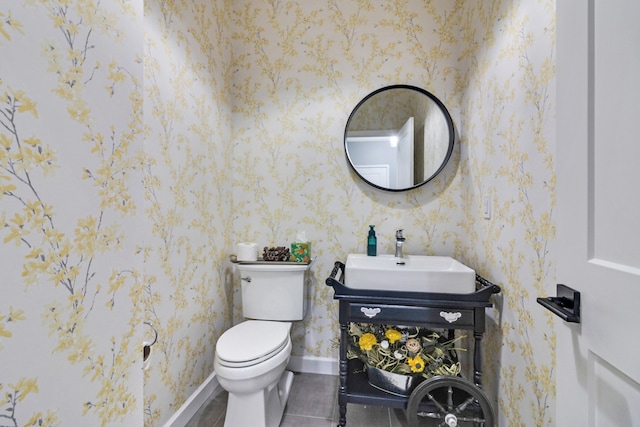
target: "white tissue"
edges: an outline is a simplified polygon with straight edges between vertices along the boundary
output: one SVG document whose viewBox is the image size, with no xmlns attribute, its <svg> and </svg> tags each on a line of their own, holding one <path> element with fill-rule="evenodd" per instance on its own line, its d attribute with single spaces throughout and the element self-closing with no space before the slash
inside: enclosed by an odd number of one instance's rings
<svg viewBox="0 0 640 427">
<path fill-rule="evenodd" d="M 256 261 L 258 254 L 257 243 L 237 243 L 237 261 Z"/>
<path fill-rule="evenodd" d="M 301 230 L 303 231 L 298 231 L 295 242 L 307 242 L 306 234 L 305 231 Z"/>
</svg>

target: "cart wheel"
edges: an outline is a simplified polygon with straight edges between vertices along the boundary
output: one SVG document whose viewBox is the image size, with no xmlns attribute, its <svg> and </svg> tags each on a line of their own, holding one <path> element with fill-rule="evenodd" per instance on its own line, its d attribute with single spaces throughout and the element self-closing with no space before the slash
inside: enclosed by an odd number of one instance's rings
<svg viewBox="0 0 640 427">
<path fill-rule="evenodd" d="M 452 376 L 435 376 L 419 384 L 411 394 L 407 406 L 407 417 L 410 427 L 427 426 L 449 427 L 468 426 L 494 427 L 494 414 L 493 409 L 486 396 L 480 388 L 464 378 Z"/>
</svg>

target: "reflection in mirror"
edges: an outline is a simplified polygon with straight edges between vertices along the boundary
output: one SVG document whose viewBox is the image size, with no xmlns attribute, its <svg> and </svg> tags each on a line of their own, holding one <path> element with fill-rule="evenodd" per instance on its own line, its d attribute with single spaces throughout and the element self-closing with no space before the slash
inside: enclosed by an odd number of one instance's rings
<svg viewBox="0 0 640 427">
<path fill-rule="evenodd" d="M 422 89 L 406 85 L 393 85 L 372 92 L 355 107 L 348 120 L 345 131 L 345 149 L 350 165 L 363 180 L 377 188 L 393 191 L 401 191 L 419 187 L 432 179 L 444 168 L 452 153 L 454 141 L 453 124 L 448 112 L 442 103 L 432 94 Z"/>
</svg>

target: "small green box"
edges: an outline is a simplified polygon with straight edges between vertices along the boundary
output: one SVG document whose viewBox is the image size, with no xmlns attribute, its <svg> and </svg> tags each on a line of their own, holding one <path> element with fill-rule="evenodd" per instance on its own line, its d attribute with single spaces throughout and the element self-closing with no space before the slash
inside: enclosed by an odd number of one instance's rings
<svg viewBox="0 0 640 427">
<path fill-rule="evenodd" d="M 310 242 L 297 242 L 295 243 L 291 243 L 291 253 L 290 260 L 293 262 L 302 262 L 309 263 L 310 261 L 309 251 L 310 251 Z"/>
</svg>

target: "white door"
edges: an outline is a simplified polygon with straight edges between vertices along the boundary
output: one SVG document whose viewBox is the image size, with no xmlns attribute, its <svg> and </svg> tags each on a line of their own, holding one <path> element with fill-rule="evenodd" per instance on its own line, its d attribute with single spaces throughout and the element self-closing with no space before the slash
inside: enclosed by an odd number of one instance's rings
<svg viewBox="0 0 640 427">
<path fill-rule="evenodd" d="M 410 117 L 397 133 L 398 142 L 397 147 L 398 151 L 397 158 L 398 182 L 397 188 L 411 188 L 414 184 L 414 118 Z"/>
<path fill-rule="evenodd" d="M 389 179 L 390 175 L 389 170 L 389 165 L 354 165 L 355 168 L 362 177 L 369 182 L 380 187 L 389 188 Z"/>
<path fill-rule="evenodd" d="M 640 0 L 557 0 L 557 127 L 558 219 L 558 281 L 581 292 L 581 324 L 566 323 L 558 319 L 556 324 L 557 338 L 557 427 L 600 426 L 605 427 L 640 426 Z"/>
</svg>

